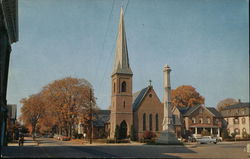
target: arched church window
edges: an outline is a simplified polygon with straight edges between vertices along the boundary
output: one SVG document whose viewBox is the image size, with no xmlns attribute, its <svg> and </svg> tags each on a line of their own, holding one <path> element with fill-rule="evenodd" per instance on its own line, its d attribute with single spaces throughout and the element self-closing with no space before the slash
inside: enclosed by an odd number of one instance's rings
<svg viewBox="0 0 250 159">
<path fill-rule="evenodd" d="M 115 84 L 114 82 L 113 89 L 114 94 L 115 92 Z"/>
<path fill-rule="evenodd" d="M 121 87 L 121 92 L 126 92 L 126 83 L 127 82 L 123 81 Z"/>
<path fill-rule="evenodd" d="M 156 128 L 155 130 L 158 131 L 159 130 L 158 123 L 158 114 L 157 113 L 155 117 L 156 125 L 155 129 Z"/>
<path fill-rule="evenodd" d="M 150 114 L 149 117 L 149 128 L 151 132 L 152 130 L 152 114 Z"/>
<path fill-rule="evenodd" d="M 146 114 L 144 112 L 143 117 L 143 131 L 147 130 L 146 129 Z"/>
</svg>

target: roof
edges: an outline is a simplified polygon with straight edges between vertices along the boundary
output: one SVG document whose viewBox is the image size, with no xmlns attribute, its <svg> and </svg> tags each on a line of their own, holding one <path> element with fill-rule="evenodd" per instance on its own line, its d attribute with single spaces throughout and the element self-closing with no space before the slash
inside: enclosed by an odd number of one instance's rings
<svg viewBox="0 0 250 159">
<path fill-rule="evenodd" d="M 188 111 L 189 107 L 180 107 L 178 106 L 177 108 L 182 115 L 186 113 Z"/>
<path fill-rule="evenodd" d="M 129 60 L 128 53 L 126 37 L 124 22 L 124 19 L 123 10 L 121 7 L 120 18 L 118 33 L 116 47 L 116 53 L 114 68 L 113 66 L 113 71 L 112 75 L 117 73 L 122 74 L 133 74 L 129 64 Z"/>
<path fill-rule="evenodd" d="M 199 106 L 200 108 L 200 105 L 196 105 L 196 106 L 191 107 L 182 115 L 187 116 L 188 116 L 192 114 L 193 110 L 194 112 Z"/>
<path fill-rule="evenodd" d="M 100 110 L 95 114 L 93 115 L 97 117 L 96 118 L 93 122 L 93 125 L 96 127 L 104 127 L 107 122 L 108 124 L 110 117 L 110 110 Z"/>
<path fill-rule="evenodd" d="M 235 109 L 242 108 L 250 108 L 250 103 L 238 103 L 236 104 L 224 107 L 223 110 Z"/>
<path fill-rule="evenodd" d="M 220 113 L 213 107 L 205 107 L 213 114 L 214 114 L 215 117 L 222 117 L 221 113 Z"/>
<path fill-rule="evenodd" d="M 133 104 L 132 105 L 133 111 L 135 111 L 139 108 L 140 104 L 142 101 L 145 95 L 151 87 L 152 86 L 148 86 L 148 87 L 141 89 L 143 90 L 137 91 L 137 92 L 133 94 Z"/>
</svg>

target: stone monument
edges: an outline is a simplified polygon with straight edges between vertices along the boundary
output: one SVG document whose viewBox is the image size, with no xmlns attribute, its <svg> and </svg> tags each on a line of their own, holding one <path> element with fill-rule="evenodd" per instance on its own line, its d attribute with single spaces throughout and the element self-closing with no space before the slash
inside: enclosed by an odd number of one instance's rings
<svg viewBox="0 0 250 159">
<path fill-rule="evenodd" d="M 172 113 L 171 100 L 171 93 L 170 76 L 171 68 L 167 65 L 165 65 L 163 70 L 164 78 L 164 95 L 163 99 L 164 105 L 164 109 L 163 126 L 163 130 L 160 135 L 160 136 L 156 141 L 156 143 L 163 144 L 181 144 L 181 143 L 176 137 L 173 125 Z"/>
</svg>

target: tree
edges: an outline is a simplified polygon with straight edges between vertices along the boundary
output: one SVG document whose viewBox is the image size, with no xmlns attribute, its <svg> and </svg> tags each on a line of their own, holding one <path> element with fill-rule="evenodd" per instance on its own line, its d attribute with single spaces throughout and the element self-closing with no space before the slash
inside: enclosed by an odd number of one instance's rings
<svg viewBox="0 0 250 159">
<path fill-rule="evenodd" d="M 228 138 L 229 138 L 229 134 L 227 130 L 225 129 L 223 129 L 222 132 L 222 139 L 224 140 Z"/>
<path fill-rule="evenodd" d="M 39 121 L 45 114 L 45 108 L 43 99 L 41 94 L 39 93 L 37 94 L 31 95 L 31 96 L 27 98 L 23 98 L 21 101 L 21 102 L 23 105 L 21 109 L 21 114 L 22 112 L 21 119 L 26 125 L 32 126 L 31 127 L 32 131 L 31 131 L 33 135 L 36 133 L 37 126 L 39 122 Z"/>
<path fill-rule="evenodd" d="M 79 123 L 89 124 L 90 116 L 90 107 L 92 104 L 92 110 L 96 111 L 97 107 L 95 101 L 94 95 L 91 84 L 87 81 L 83 79 L 80 79 L 68 77 L 60 80 L 56 80 L 44 87 L 42 91 L 45 97 L 46 101 L 47 108 L 51 115 L 51 117 L 60 130 L 60 135 L 62 131 L 65 132 L 66 136 L 72 137 L 73 133 L 74 126 Z"/>
<path fill-rule="evenodd" d="M 131 139 L 132 141 L 136 141 L 137 140 L 137 136 L 136 131 L 133 125 L 131 125 Z"/>
<path fill-rule="evenodd" d="M 115 137 L 114 135 L 115 139 L 120 139 L 120 129 L 119 125 L 116 125 L 115 132 Z"/>
<path fill-rule="evenodd" d="M 204 104 L 204 97 L 203 97 L 197 92 L 195 88 L 189 85 L 183 85 L 171 91 L 171 96 L 172 106 L 174 107 L 178 106 L 182 107 L 186 107 L 186 106 L 190 107 L 201 104 Z"/>
<path fill-rule="evenodd" d="M 227 106 L 232 105 L 238 103 L 236 99 L 231 98 L 227 98 L 221 101 L 217 104 L 217 109 L 220 113 L 221 110 Z"/>
</svg>

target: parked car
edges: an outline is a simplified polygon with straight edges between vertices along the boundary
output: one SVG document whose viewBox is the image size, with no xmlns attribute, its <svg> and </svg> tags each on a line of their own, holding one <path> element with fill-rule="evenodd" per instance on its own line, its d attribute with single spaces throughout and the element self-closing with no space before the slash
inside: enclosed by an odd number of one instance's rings
<svg viewBox="0 0 250 159">
<path fill-rule="evenodd" d="M 197 142 L 201 144 L 206 143 L 212 143 L 216 144 L 217 143 L 217 139 L 215 138 L 210 137 L 212 136 L 203 136 L 202 138 L 198 139 L 197 138 Z"/>
<path fill-rule="evenodd" d="M 218 141 L 216 142 L 221 142 L 222 141 L 222 137 L 213 137 Z"/>
<path fill-rule="evenodd" d="M 69 141 L 70 139 L 70 137 L 64 136 L 60 136 L 60 140 L 63 141 Z"/>
</svg>

